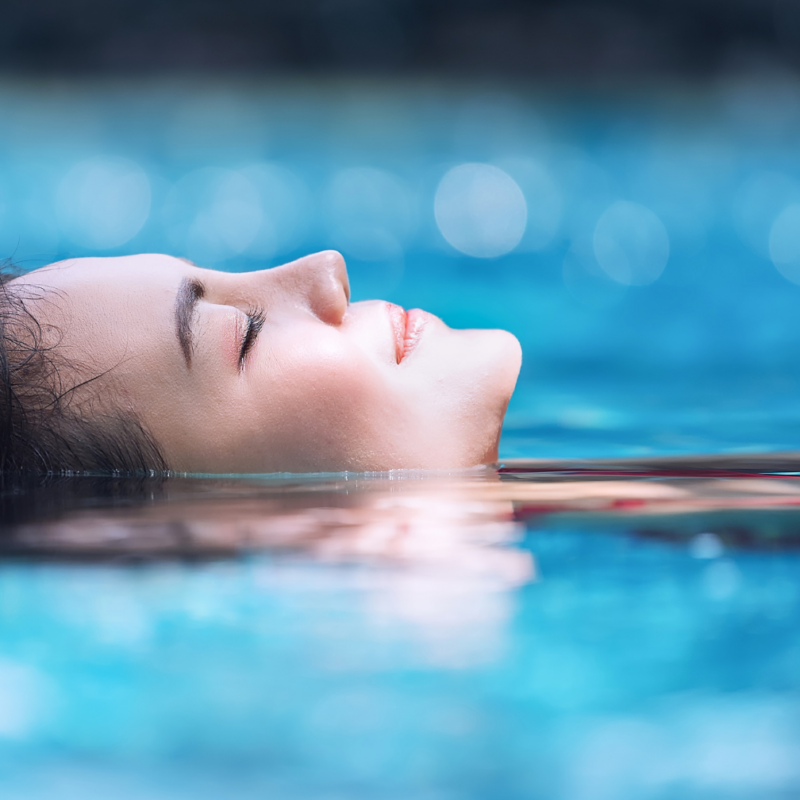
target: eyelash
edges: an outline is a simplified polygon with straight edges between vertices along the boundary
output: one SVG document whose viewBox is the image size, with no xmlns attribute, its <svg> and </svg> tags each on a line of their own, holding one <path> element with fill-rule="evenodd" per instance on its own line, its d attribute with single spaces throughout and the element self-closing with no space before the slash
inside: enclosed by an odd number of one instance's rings
<svg viewBox="0 0 800 800">
<path fill-rule="evenodd" d="M 242 341 L 239 356 L 239 366 L 240 370 L 244 368 L 245 360 L 264 324 L 266 316 L 265 311 L 261 308 L 256 308 L 248 311 L 247 314 L 248 321 Z"/>
</svg>

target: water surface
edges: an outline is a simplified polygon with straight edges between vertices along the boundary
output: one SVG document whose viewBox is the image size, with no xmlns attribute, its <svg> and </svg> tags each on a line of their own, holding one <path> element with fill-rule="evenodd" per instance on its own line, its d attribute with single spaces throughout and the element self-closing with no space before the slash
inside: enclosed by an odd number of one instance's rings
<svg viewBox="0 0 800 800">
<path fill-rule="evenodd" d="M 72 478 L 6 492 L 0 573 L 0 771 L 4 797 L 28 800 L 107 796 L 118 798 L 537 798 L 788 797 L 800 791 L 800 490 L 796 458 L 521 463 L 467 473 L 148 479 Z"/>
</svg>

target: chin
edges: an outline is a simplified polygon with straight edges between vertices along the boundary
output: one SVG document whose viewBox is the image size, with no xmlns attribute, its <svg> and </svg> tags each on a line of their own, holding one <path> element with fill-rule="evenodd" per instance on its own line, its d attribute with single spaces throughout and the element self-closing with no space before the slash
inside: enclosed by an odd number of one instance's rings
<svg viewBox="0 0 800 800">
<path fill-rule="evenodd" d="M 481 379 L 484 401 L 479 416 L 479 424 L 473 432 L 473 446 L 467 460 L 472 462 L 463 466 L 494 463 L 498 460 L 498 450 L 504 420 L 508 405 L 516 385 L 521 366 L 522 356 L 521 346 L 515 336 L 508 332 L 500 330 L 486 331 L 487 337 L 491 337 L 491 349 L 486 362 L 487 366 Z"/>
<path fill-rule="evenodd" d="M 464 332 L 471 335 L 469 356 L 463 363 L 458 388 L 450 402 L 440 408 L 438 431 L 429 437 L 425 459 L 431 468 L 465 468 L 498 461 L 498 449 L 505 414 L 516 384 L 521 365 L 522 355 L 520 344 L 512 334 L 501 330 Z"/>
<path fill-rule="evenodd" d="M 502 330 L 490 331 L 497 336 L 499 356 L 498 361 L 498 380 L 502 387 L 503 395 L 505 399 L 503 414 L 514 391 L 522 363 L 522 349 L 518 340 L 512 333 Z"/>
</svg>

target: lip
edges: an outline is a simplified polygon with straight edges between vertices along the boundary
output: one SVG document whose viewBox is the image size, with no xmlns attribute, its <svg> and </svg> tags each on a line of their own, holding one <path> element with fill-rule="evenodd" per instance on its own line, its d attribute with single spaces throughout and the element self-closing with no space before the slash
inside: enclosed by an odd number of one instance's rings
<svg viewBox="0 0 800 800">
<path fill-rule="evenodd" d="M 406 314 L 406 320 L 407 320 L 402 359 L 407 357 L 414 349 L 417 345 L 430 316 L 428 313 L 420 309 L 411 309 Z"/>
<path fill-rule="evenodd" d="M 421 336 L 429 315 L 420 309 L 414 309 L 407 311 L 401 307 L 394 304 L 387 304 L 390 319 L 394 333 L 396 362 L 400 364 L 415 348 Z"/>
</svg>

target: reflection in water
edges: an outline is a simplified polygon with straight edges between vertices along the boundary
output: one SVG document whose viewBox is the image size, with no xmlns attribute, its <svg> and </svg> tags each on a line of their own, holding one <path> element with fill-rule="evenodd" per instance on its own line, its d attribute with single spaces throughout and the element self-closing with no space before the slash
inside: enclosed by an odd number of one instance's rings
<svg viewBox="0 0 800 800">
<path fill-rule="evenodd" d="M 147 480 L 139 484 L 88 479 L 83 490 L 89 495 L 69 509 L 54 512 L 49 519 L 29 518 L 7 530 L 2 545 L 7 553 L 78 559 L 126 560 L 252 558 L 255 588 L 314 597 L 327 582 L 322 571 L 309 569 L 309 563 L 349 566 L 351 571 L 334 577 L 340 590 L 357 594 L 368 627 L 401 632 L 425 662 L 454 667 L 492 660 L 502 648 L 503 630 L 513 608 L 510 591 L 536 578 L 534 555 L 519 547 L 525 526 L 515 519 L 512 501 L 487 491 L 483 480 L 456 481 L 434 477 L 430 480 L 386 480 L 268 481 L 183 479 Z M 61 605 L 111 640 L 140 640 L 149 614 L 113 585 L 98 592 L 84 585 L 68 591 Z M 226 608 L 217 588 L 211 587 L 194 601 L 213 615 Z M 82 481 L 74 479 L 54 488 L 70 495 Z M 258 559 L 259 552 L 269 553 L 272 558 Z"/>
<path fill-rule="evenodd" d="M 747 513 L 770 510 L 787 513 L 800 504 L 800 480 L 783 459 L 772 464 L 761 460 L 755 473 L 736 460 L 663 460 L 644 463 L 612 462 L 577 465 L 539 462 L 513 463 L 497 471 L 487 469 L 452 475 L 437 473 L 229 478 L 148 477 L 138 478 L 76 476 L 12 482 L 0 491 L 0 512 L 5 523 L 0 548 L 5 553 L 89 558 L 222 557 L 262 550 L 300 553 L 327 562 L 378 562 L 445 567 L 448 571 L 491 576 L 515 586 L 534 578 L 535 568 L 526 551 L 513 547 L 538 517 L 580 519 L 584 525 L 619 517 L 628 528 L 649 535 L 684 538 L 685 516 L 712 515 L 721 531 L 714 534 L 743 545 L 775 540 L 787 544 L 796 538 L 791 528 L 755 530 L 741 521 L 757 518 Z"/>
<path fill-rule="evenodd" d="M 797 720 L 800 661 L 800 559 L 796 552 L 800 485 L 792 460 L 527 464 L 451 475 L 333 476 L 223 479 L 78 477 L 4 485 L 0 494 L 0 765 L 3 798 L 141 797 L 151 799 L 305 797 L 391 797 L 620 799 L 648 797 L 795 796 L 800 788 L 800 731 Z"/>
</svg>

